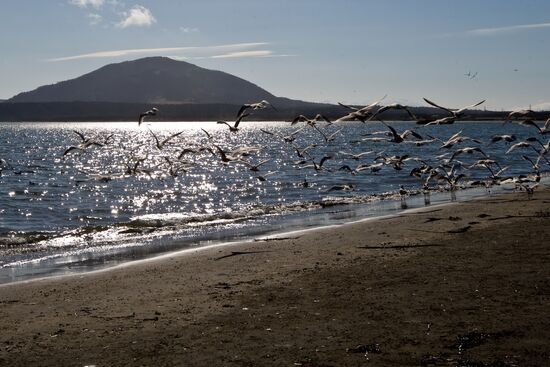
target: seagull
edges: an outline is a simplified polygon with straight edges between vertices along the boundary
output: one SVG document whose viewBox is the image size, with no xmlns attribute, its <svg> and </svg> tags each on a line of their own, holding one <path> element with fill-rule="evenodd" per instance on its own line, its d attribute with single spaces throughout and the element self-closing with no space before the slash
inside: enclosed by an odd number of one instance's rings
<svg viewBox="0 0 550 367">
<path fill-rule="evenodd" d="M 343 128 L 341 128 L 334 132 L 329 135 L 327 135 L 317 127 L 318 126 L 313 125 L 313 129 L 314 127 L 323 137 L 326 143 L 328 143 L 334 140 L 335 140 L 336 136 L 340 133 Z"/>
<path fill-rule="evenodd" d="M 211 140 L 212 138 L 211 134 L 207 131 L 205 129 L 201 128 L 201 129 L 205 134 L 206 135 L 208 140 Z"/>
<path fill-rule="evenodd" d="M 354 191 L 355 189 L 355 185 L 351 184 L 344 184 L 340 185 L 335 185 L 331 187 L 327 190 L 327 192 L 338 191 Z"/>
<path fill-rule="evenodd" d="M 482 154 L 483 156 L 488 157 L 479 147 L 464 147 L 466 148 L 459 149 L 455 151 L 449 160 L 450 163 L 456 156 L 457 156 L 464 153 L 468 154 L 472 154 L 474 152 L 478 152 Z"/>
<path fill-rule="evenodd" d="M 385 95 L 381 99 L 366 106 L 361 108 L 354 107 L 338 102 L 339 105 L 353 111 L 344 116 L 339 118 L 333 122 L 352 121 L 360 121 L 364 123 L 373 115 L 372 110 L 387 96 Z"/>
<path fill-rule="evenodd" d="M 163 157 L 167 163 L 169 167 L 169 171 L 167 172 L 173 177 L 177 177 L 181 171 L 185 173 L 191 168 L 192 168 L 192 165 L 179 162 L 173 162 L 167 157 L 165 156 Z"/>
<path fill-rule="evenodd" d="M 350 152 L 340 151 L 339 153 L 346 156 L 351 159 L 358 160 L 362 158 L 364 156 L 369 155 L 374 153 L 374 151 L 367 151 L 356 154 Z"/>
<path fill-rule="evenodd" d="M 237 114 L 238 117 L 242 115 L 247 109 L 252 109 L 254 110 L 263 109 L 269 106 L 271 106 L 276 111 L 275 107 L 265 100 L 261 101 L 256 103 L 244 104 L 242 105 Z"/>
<path fill-rule="evenodd" d="M 516 140 L 516 139 L 515 135 L 493 135 L 489 144 L 489 145 L 495 143 L 499 141 L 512 142 Z"/>
<path fill-rule="evenodd" d="M 305 156 L 307 155 L 310 159 L 311 157 L 311 155 L 306 152 L 310 149 L 317 147 L 317 144 L 311 144 L 303 148 L 300 148 L 294 145 L 293 146 L 295 150 L 298 157 L 302 158 L 306 158 Z"/>
<path fill-rule="evenodd" d="M 472 108 L 477 106 L 485 102 L 487 100 L 483 100 L 474 104 L 458 109 L 452 109 L 441 106 L 431 101 L 426 98 L 423 98 L 427 103 L 435 107 L 439 108 L 448 112 L 455 118 L 459 118 L 463 116 L 465 111 Z"/>
<path fill-rule="evenodd" d="M 383 162 L 379 162 L 377 163 L 373 163 L 367 166 L 366 169 L 369 169 L 374 173 L 379 171 L 383 168 L 384 164 Z"/>
<path fill-rule="evenodd" d="M 265 159 L 256 164 L 253 164 L 250 162 L 242 160 L 239 160 L 239 162 L 244 164 L 248 166 L 250 170 L 254 172 L 258 172 L 259 171 L 259 167 L 268 162 L 272 160 L 270 159 Z"/>
<path fill-rule="evenodd" d="M 143 122 L 145 117 L 150 116 L 154 116 L 157 114 L 158 110 L 158 108 L 154 107 L 140 114 L 138 122 L 138 126 L 140 126 L 142 122 Z"/>
<path fill-rule="evenodd" d="M 166 138 L 161 141 L 158 138 L 151 129 L 148 129 L 155 141 L 155 145 L 158 150 L 162 150 L 164 147 L 169 141 L 183 133 L 183 131 L 175 133 L 170 135 Z"/>
<path fill-rule="evenodd" d="M 264 129 L 259 129 L 264 133 L 270 135 L 279 137 L 280 138 L 284 141 L 288 143 L 292 143 L 296 138 L 296 135 L 303 130 L 304 130 L 305 127 L 303 127 L 299 129 L 285 136 L 284 136 L 280 134 L 269 131 Z"/>
<path fill-rule="evenodd" d="M 511 152 L 516 149 L 521 148 L 527 148 L 529 147 L 539 154 L 541 153 L 528 141 L 522 141 L 513 145 L 507 150 L 505 154 L 507 154 Z"/>
<path fill-rule="evenodd" d="M 454 116 L 451 116 L 447 117 L 431 121 L 430 121 L 423 125 L 425 126 L 436 125 L 443 125 L 454 124 L 457 118 Z"/>
<path fill-rule="evenodd" d="M 186 154 L 191 153 L 196 154 L 200 153 L 204 151 L 208 151 L 209 152 L 213 155 L 215 155 L 215 153 L 210 147 L 206 146 L 201 146 L 197 148 L 184 148 L 179 154 L 177 158 L 179 160 L 181 160 Z"/>
<path fill-rule="evenodd" d="M 262 175 L 257 175 L 256 178 L 258 181 L 263 182 L 267 180 L 267 176 L 277 173 L 279 171 L 270 171 L 272 172 L 268 172 Z"/>
<path fill-rule="evenodd" d="M 126 169 L 125 173 L 131 175 L 136 175 L 140 173 L 145 173 L 150 176 L 151 172 L 148 170 L 139 168 L 139 167 L 147 158 L 147 156 L 143 157 L 137 157 L 132 154 L 132 156 L 130 157 L 128 162 L 126 162 L 127 169 Z M 135 159 L 135 163 L 134 161 L 133 164 L 129 163 L 134 159 Z"/>
<path fill-rule="evenodd" d="M 64 156 L 75 150 L 83 151 L 89 147 L 92 146 L 102 146 L 104 145 L 95 141 L 90 138 L 86 138 L 81 132 L 74 130 L 72 131 L 79 136 L 82 142 L 77 146 L 71 146 L 66 149 L 63 154 L 63 156 Z"/>
<path fill-rule="evenodd" d="M 515 118 L 525 117 L 526 118 L 534 114 L 535 113 L 533 110 L 529 109 L 518 109 L 520 110 L 516 110 L 512 111 L 509 113 L 505 122 L 507 122 Z"/>
<path fill-rule="evenodd" d="M 239 130 L 238 127 L 239 124 L 243 118 L 249 116 L 249 114 L 244 113 L 239 115 L 233 126 L 231 126 L 228 122 L 224 121 L 217 121 L 218 124 L 224 124 L 228 126 L 231 133 L 232 132 L 236 132 Z"/>
<path fill-rule="evenodd" d="M 323 170 L 323 166 L 324 162 L 328 160 L 328 159 L 332 159 L 332 156 L 323 156 L 320 161 L 318 165 L 313 159 L 311 160 L 312 164 L 310 165 L 299 167 L 302 169 L 309 168 L 313 168 L 317 171 Z"/>
<path fill-rule="evenodd" d="M 410 111 L 409 107 L 401 104 L 395 103 L 393 104 L 387 105 L 378 109 L 369 119 L 370 121 L 378 115 L 390 109 L 403 110 L 405 110 L 410 117 L 414 120 L 416 121 L 417 119 L 415 115 Z"/>
<path fill-rule="evenodd" d="M 332 124 L 332 123 L 328 118 L 321 114 L 317 114 L 313 119 L 310 119 L 303 115 L 298 116 L 292 120 L 291 125 L 294 125 L 299 122 L 305 122 L 309 125 L 313 126 L 314 125 L 319 121 L 324 121 L 328 123 L 328 124 Z"/>
<path fill-rule="evenodd" d="M 479 167 L 487 169 L 491 174 L 490 178 L 494 181 L 493 182 L 501 178 L 501 174 L 506 171 L 509 167 L 509 166 L 502 167 L 496 161 L 489 159 L 481 159 L 476 162 L 470 166 L 469 167 L 470 169 Z M 491 166 L 495 165 L 498 169 L 496 173 Z"/>
<path fill-rule="evenodd" d="M 368 165 L 364 164 L 360 164 L 353 168 L 352 168 L 348 165 L 344 165 L 339 168 L 339 170 L 345 170 L 349 172 L 353 175 L 355 175 L 360 172 L 360 171 L 369 169 L 370 168 Z"/>
<path fill-rule="evenodd" d="M 537 129 L 538 132 L 542 135 L 549 133 L 550 133 L 550 117 L 545 123 L 543 127 L 541 128 L 537 125 L 535 121 L 528 119 L 530 120 L 524 120 L 520 122 L 519 123 L 519 124 L 527 126 L 531 126 Z"/>
<path fill-rule="evenodd" d="M 227 164 L 234 161 L 238 160 L 238 157 L 235 157 L 222 149 L 221 147 L 215 144 L 212 145 L 217 149 L 217 150 L 220 155 L 222 163 Z"/>
<path fill-rule="evenodd" d="M 440 148 L 440 149 L 445 148 L 449 148 L 455 145 L 456 144 L 461 143 L 465 141 L 470 140 L 479 144 L 483 143 L 480 140 L 468 137 L 469 136 L 463 136 L 459 134 L 461 134 L 463 130 L 462 130 L 450 137 L 447 141 L 443 142 L 443 144 Z"/>
<path fill-rule="evenodd" d="M 405 162 L 411 160 L 418 160 L 417 158 L 411 157 L 407 154 L 405 154 L 401 156 L 396 155 L 388 157 L 383 155 L 380 155 L 375 158 L 375 162 L 381 159 L 384 161 L 382 163 L 386 165 L 391 165 L 396 170 L 402 170 L 404 163 Z"/>
<path fill-rule="evenodd" d="M 540 161 L 538 160 L 535 162 L 527 156 L 526 155 L 522 155 L 522 158 L 527 161 L 531 163 L 533 170 L 537 172 L 540 170 L 540 166 L 539 165 Z"/>
<path fill-rule="evenodd" d="M 423 140 L 422 136 L 412 130 L 405 130 L 402 134 L 398 134 L 396 130 L 391 126 L 387 124 L 381 120 L 378 120 L 382 123 L 390 130 L 391 134 L 391 140 L 390 138 L 389 142 L 397 143 L 400 143 L 404 141 L 409 135 L 413 135 L 415 137 L 420 140 Z"/>
</svg>

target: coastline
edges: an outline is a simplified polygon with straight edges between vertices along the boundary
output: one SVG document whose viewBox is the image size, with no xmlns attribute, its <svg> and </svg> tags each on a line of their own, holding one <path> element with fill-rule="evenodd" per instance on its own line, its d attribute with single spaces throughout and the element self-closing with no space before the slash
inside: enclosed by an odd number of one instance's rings
<svg viewBox="0 0 550 367">
<path fill-rule="evenodd" d="M 306 366 L 357 365 L 371 361 L 380 365 L 434 365 L 459 362 L 498 363 L 505 365 L 540 365 L 550 362 L 550 329 L 546 310 L 550 308 L 550 244 L 548 238 L 550 190 L 538 190 L 530 201 L 524 193 L 509 194 L 409 211 L 394 216 L 362 220 L 347 224 L 290 233 L 278 238 L 191 250 L 185 254 L 172 254 L 95 272 L 9 284 L 0 287 L 1 330 L 12 330 L 0 336 L 0 364 L 16 366 L 23 365 L 301 365 Z"/>
<path fill-rule="evenodd" d="M 266 237 L 283 237 L 289 234 L 320 229 L 368 220 L 381 219 L 412 211 L 430 210 L 441 205 L 451 205 L 456 202 L 468 201 L 513 192 L 511 188 L 496 186 L 490 193 L 480 188 L 469 188 L 458 190 L 454 194 L 444 191 L 437 191 L 430 193 L 428 204 L 419 192 L 400 199 L 398 194 L 389 192 L 370 195 L 360 199 L 353 198 L 354 203 L 344 200 L 339 204 L 332 204 L 328 207 L 338 207 L 336 211 L 325 211 L 321 208 L 286 213 L 272 221 L 259 226 L 253 225 L 237 232 L 229 230 L 222 241 L 217 233 L 212 239 L 203 234 L 198 238 L 194 237 L 183 240 L 171 240 L 169 236 L 163 245 L 163 238 L 156 244 L 150 244 L 151 239 L 142 239 L 141 244 L 118 249 L 114 248 L 114 252 L 96 252 L 85 249 L 72 253 L 46 254 L 40 258 L 16 260 L 17 265 L 0 269 L 0 287 L 6 284 L 25 282 L 47 278 L 77 275 L 108 270 L 114 267 L 131 265 L 133 263 L 198 251 L 204 248 L 216 247 L 253 241 Z M 307 215 L 307 221 L 295 216 Z M 339 198 L 331 198 L 330 202 L 334 200 Z"/>
</svg>

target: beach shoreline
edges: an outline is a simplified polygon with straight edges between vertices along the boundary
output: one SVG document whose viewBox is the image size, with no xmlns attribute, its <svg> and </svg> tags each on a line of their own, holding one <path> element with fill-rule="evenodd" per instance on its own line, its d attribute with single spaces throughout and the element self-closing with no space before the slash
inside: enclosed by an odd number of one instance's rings
<svg viewBox="0 0 550 367">
<path fill-rule="evenodd" d="M 548 221 L 550 217 L 550 190 L 538 190 L 530 201 L 525 193 L 509 194 L 403 212 L 397 215 L 290 233 L 261 240 L 189 250 L 185 255 L 175 253 L 95 272 L 7 284 L 0 287 L 0 321 L 2 330 L 9 330 L 0 336 L 0 365 L 87 365 L 232 365 L 236 366 L 273 365 L 331 366 L 358 365 L 370 362 L 380 365 L 454 365 L 461 363 L 500 363 L 504 365 L 542 365 L 550 363 L 550 329 L 546 310 L 550 308 L 550 247 Z"/>
<path fill-rule="evenodd" d="M 0 287 L 9 284 L 69 276 L 76 276 L 92 272 L 99 272 L 122 266 L 127 266 L 145 261 L 191 253 L 205 249 L 257 241 L 265 237 L 277 237 L 353 223 L 387 218 L 412 211 L 424 211 L 444 205 L 451 205 L 457 202 L 467 201 L 513 192 L 511 188 L 497 186 L 490 193 L 479 188 L 462 189 L 452 193 L 445 191 L 437 191 L 429 193 L 428 199 L 418 192 L 402 197 L 397 194 L 382 193 L 380 196 L 372 195 L 373 200 L 367 203 L 342 204 L 336 205 L 337 211 L 324 211 L 320 209 L 306 210 L 300 213 L 285 213 L 277 216 L 273 222 L 242 229 L 237 237 L 230 229 L 225 239 L 220 239 L 219 233 L 209 240 L 204 236 L 198 239 L 172 239 L 167 235 L 166 240 L 173 249 L 168 249 L 164 239 L 160 239 L 157 243 L 151 242 L 151 238 L 147 238 L 140 244 L 118 247 L 113 245 L 114 252 L 104 251 L 92 251 L 88 248 L 50 253 L 46 252 L 35 258 L 14 260 L 0 268 Z M 307 220 L 288 219 L 295 214 L 305 215 Z M 545 176 L 543 181 L 548 181 Z"/>
</svg>

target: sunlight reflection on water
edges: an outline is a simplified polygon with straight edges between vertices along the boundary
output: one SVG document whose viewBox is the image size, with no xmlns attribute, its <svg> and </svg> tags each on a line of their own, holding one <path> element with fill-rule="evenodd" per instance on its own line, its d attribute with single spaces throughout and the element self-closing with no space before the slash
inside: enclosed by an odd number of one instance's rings
<svg viewBox="0 0 550 367">
<path fill-rule="evenodd" d="M 330 202 L 337 204 L 355 204 L 376 202 L 371 195 L 397 191 L 400 185 L 417 190 L 422 182 L 408 173 L 418 162 L 407 162 L 401 171 L 386 166 L 379 172 L 364 171 L 354 176 L 339 168 L 344 164 L 354 167 L 361 163 L 372 163 L 375 153 L 360 160 L 353 160 L 342 152 L 383 151 L 386 156 L 407 154 L 417 156 L 436 166 L 434 156 L 443 153 L 438 144 L 421 146 L 369 142 L 351 143 L 368 133 L 386 128 L 380 124 L 347 123 L 333 142 L 325 143 L 315 129 L 308 128 L 296 135 L 296 142 L 288 143 L 259 129 L 284 136 L 299 128 L 283 122 L 245 122 L 238 133 L 230 133 L 226 126 L 210 122 L 173 122 L 144 124 L 138 127 L 136 122 L 120 123 L 0 123 L 0 155 L 9 165 L 0 177 L 0 241 L 10 244 L 0 248 L 0 267 L 34 263 L 41 273 L 48 258 L 58 264 L 76 266 L 73 261 L 98 263 L 110 258 L 122 259 L 220 240 L 285 229 L 290 222 L 298 228 L 309 221 L 313 225 L 327 222 L 322 210 Z M 405 122 L 391 123 L 398 130 L 414 127 L 419 133 L 445 139 L 457 132 L 489 141 L 491 135 L 503 133 L 501 123 L 459 123 L 445 127 L 417 127 Z M 510 166 L 508 173 L 514 175 L 529 172 L 530 166 L 520 157 L 528 152 L 519 150 L 507 155 L 503 144 L 481 145 L 490 157 Z M 333 157 L 324 164 L 328 170 L 299 169 L 296 147 L 304 147 L 312 143 L 318 144 L 310 150 L 316 162 L 325 154 Z M 226 151 L 246 147 L 249 153 L 241 158 L 250 164 L 221 163 L 215 144 Z M 372 214 L 366 209 L 339 207 L 335 211 L 331 204 L 331 211 L 339 213 L 329 217 L 329 222 Z M 63 155 L 66 149 L 82 142 L 74 130 L 105 146 L 92 146 L 83 151 L 75 150 Z M 517 124 L 508 124 L 505 132 L 516 134 L 520 140 L 532 132 Z M 482 169 L 468 171 L 470 180 L 485 178 L 489 172 Z M 161 142 L 171 135 L 182 132 L 159 148 L 154 136 Z M 478 156 L 464 156 L 459 158 L 468 164 L 474 163 Z M 337 131 L 340 127 L 322 125 L 327 134 Z M 248 166 L 265 161 L 257 173 Z M 343 185 L 354 187 L 352 191 L 332 189 Z M 198 150 L 206 145 L 213 151 Z M 182 153 L 186 148 L 198 151 Z M 483 195 L 483 189 L 475 192 Z"/>
</svg>

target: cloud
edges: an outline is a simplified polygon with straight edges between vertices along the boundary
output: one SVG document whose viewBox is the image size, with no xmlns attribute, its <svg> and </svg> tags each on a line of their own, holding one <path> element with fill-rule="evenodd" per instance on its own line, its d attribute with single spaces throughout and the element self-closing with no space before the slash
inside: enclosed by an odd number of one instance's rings
<svg viewBox="0 0 550 367">
<path fill-rule="evenodd" d="M 264 57 L 273 55 L 273 51 L 267 50 L 252 50 L 250 51 L 231 52 L 223 54 L 211 56 L 210 58 L 232 58 L 253 57 Z"/>
<path fill-rule="evenodd" d="M 160 48 L 129 49 L 104 51 L 56 58 L 45 60 L 51 62 L 68 61 L 97 58 L 111 58 L 127 56 L 162 55 L 166 56 L 171 55 L 175 55 L 179 53 L 187 53 L 182 56 L 203 56 L 222 55 L 244 51 L 261 46 L 269 45 L 265 42 L 257 42 L 255 43 L 243 43 L 209 46 L 174 47 Z"/>
<path fill-rule="evenodd" d="M 532 24 L 509 26 L 505 27 L 485 28 L 475 29 L 467 31 L 466 33 L 471 35 L 482 36 L 491 36 L 506 33 L 510 33 L 519 31 L 535 29 L 550 28 L 550 23 L 539 23 L 537 24 Z"/>
<path fill-rule="evenodd" d="M 199 30 L 198 28 L 184 27 L 179 27 L 180 31 L 184 33 L 192 33 L 199 32 Z"/>
<path fill-rule="evenodd" d="M 80 7 L 85 8 L 89 6 L 93 7 L 97 9 L 101 7 L 104 4 L 105 0 L 70 0 L 69 3 Z"/>
<path fill-rule="evenodd" d="M 126 18 L 124 19 L 116 25 L 121 28 L 126 28 L 132 26 L 149 26 L 156 22 L 156 20 L 153 16 L 150 10 L 144 7 L 139 5 L 135 5 L 129 12 L 124 12 L 123 15 Z"/>
<path fill-rule="evenodd" d="M 96 25 L 102 22 L 103 18 L 101 15 L 93 13 L 91 13 L 87 15 L 88 19 L 89 17 L 90 25 Z"/>
</svg>

